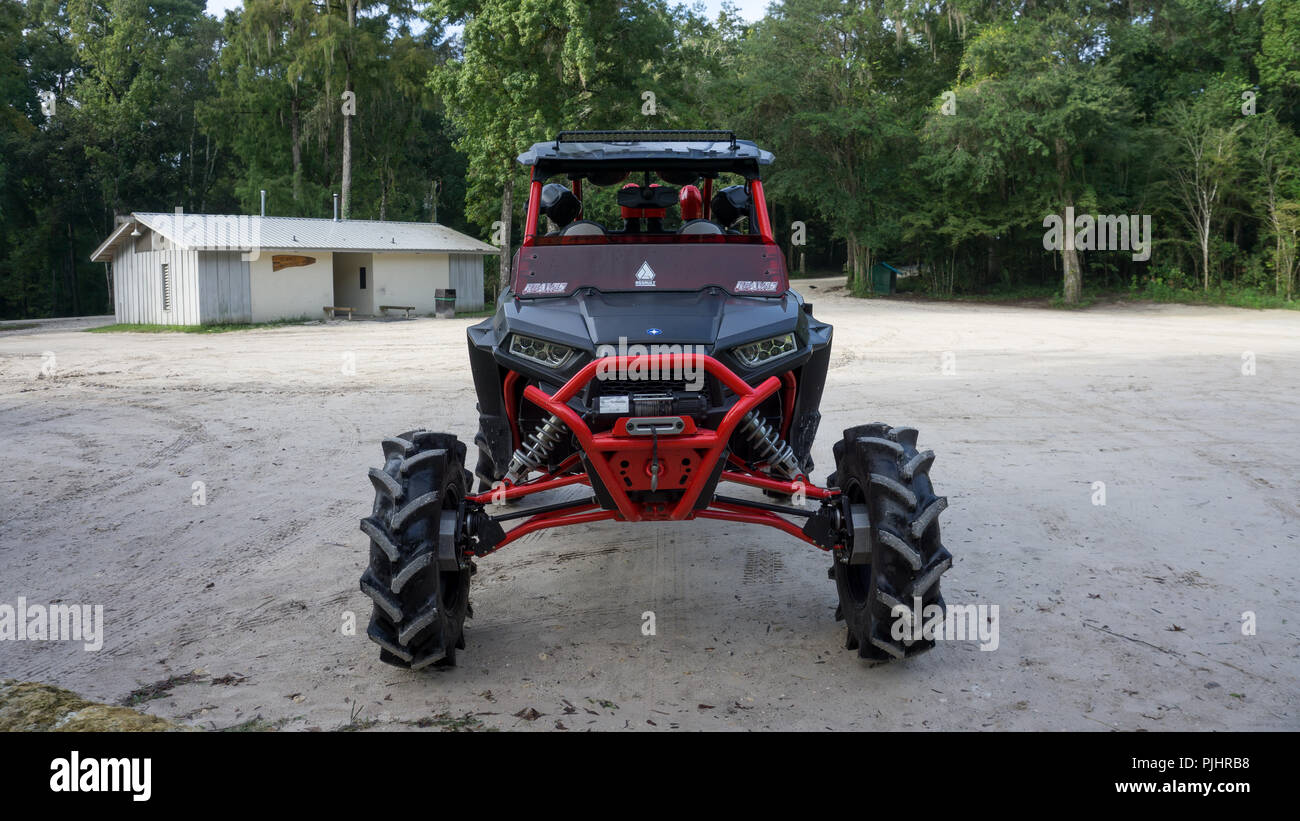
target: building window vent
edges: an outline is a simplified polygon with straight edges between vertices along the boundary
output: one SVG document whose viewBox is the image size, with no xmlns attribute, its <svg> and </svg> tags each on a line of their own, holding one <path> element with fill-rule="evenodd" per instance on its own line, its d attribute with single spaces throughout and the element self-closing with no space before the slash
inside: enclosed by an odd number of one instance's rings
<svg viewBox="0 0 1300 821">
<path fill-rule="evenodd" d="M 169 263 L 161 263 L 161 287 L 163 311 L 168 312 L 172 310 L 172 281 L 170 267 Z"/>
<path fill-rule="evenodd" d="M 366 267 L 362 266 L 359 270 L 360 276 L 360 289 L 364 291 L 367 287 L 366 274 Z"/>
</svg>

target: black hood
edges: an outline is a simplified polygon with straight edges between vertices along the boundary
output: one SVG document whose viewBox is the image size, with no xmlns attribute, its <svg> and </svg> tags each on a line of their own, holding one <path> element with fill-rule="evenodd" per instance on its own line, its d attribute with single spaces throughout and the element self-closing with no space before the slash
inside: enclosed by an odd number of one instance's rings
<svg viewBox="0 0 1300 821">
<path fill-rule="evenodd" d="M 830 327 L 810 317 L 799 294 L 792 290 L 778 297 L 734 296 L 721 289 L 711 287 L 699 291 L 603 292 L 590 288 L 580 289 L 569 297 L 514 299 L 508 296 L 493 318 L 470 329 L 471 343 L 483 349 L 491 349 L 499 364 L 553 384 L 561 383 L 594 357 L 599 346 L 640 345 L 700 345 L 707 354 L 717 356 L 746 380 L 765 377 L 766 373 L 751 371 L 727 352 L 733 347 L 793 331 L 803 352 L 761 370 L 774 371 L 790 368 L 830 341 Z M 566 345 L 583 353 L 557 372 L 516 357 L 508 351 L 508 337 L 517 333 Z"/>
<path fill-rule="evenodd" d="M 525 333 L 593 352 L 598 345 L 618 345 L 622 337 L 629 344 L 691 344 L 720 349 L 796 329 L 802 300 L 792 291 L 779 298 L 731 296 L 720 289 L 711 288 L 695 292 L 625 292 L 605 293 L 587 288 L 569 297 L 549 299 L 510 300 L 502 307 L 503 331 Z"/>
</svg>

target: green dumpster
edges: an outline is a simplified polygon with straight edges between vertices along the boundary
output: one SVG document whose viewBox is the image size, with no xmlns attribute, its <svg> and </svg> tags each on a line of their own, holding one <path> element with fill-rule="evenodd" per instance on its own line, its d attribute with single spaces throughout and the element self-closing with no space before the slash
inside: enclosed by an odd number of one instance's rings
<svg viewBox="0 0 1300 821">
<path fill-rule="evenodd" d="M 870 284 L 872 293 L 879 294 L 893 294 L 896 289 L 896 281 L 899 271 L 887 263 L 880 262 L 872 266 Z"/>
</svg>

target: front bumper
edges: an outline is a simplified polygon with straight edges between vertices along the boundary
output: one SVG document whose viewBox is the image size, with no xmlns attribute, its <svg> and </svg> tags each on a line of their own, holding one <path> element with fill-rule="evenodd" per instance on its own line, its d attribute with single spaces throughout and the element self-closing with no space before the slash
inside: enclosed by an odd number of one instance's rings
<svg viewBox="0 0 1300 821">
<path fill-rule="evenodd" d="M 815 486 L 802 477 L 793 481 L 775 478 L 732 458 L 728 446 L 743 417 L 783 387 L 784 379 L 772 375 L 752 387 L 719 360 L 702 353 L 661 354 L 654 364 L 656 368 L 701 368 L 728 388 L 737 397 L 714 429 L 699 427 L 688 417 L 681 417 L 680 432 L 640 434 L 634 417 L 620 418 L 608 432 L 594 432 L 570 404 L 600 372 L 626 372 L 633 367 L 647 368 L 649 356 L 607 357 L 590 362 L 550 395 L 533 384 L 523 388 L 523 398 L 562 422 L 577 441 L 577 454 L 553 471 L 514 485 L 504 485 L 466 498 L 473 505 L 513 499 L 567 485 L 586 484 L 592 488 L 593 498 L 570 505 L 552 506 L 510 531 L 495 549 L 525 533 L 545 527 L 613 519 L 623 521 L 680 521 L 702 517 L 769 525 L 828 550 L 832 545 L 818 543 L 782 514 L 810 517 L 814 514 L 794 509 L 714 496 L 719 481 L 728 481 L 792 495 L 796 499 L 831 500 L 839 491 Z"/>
</svg>

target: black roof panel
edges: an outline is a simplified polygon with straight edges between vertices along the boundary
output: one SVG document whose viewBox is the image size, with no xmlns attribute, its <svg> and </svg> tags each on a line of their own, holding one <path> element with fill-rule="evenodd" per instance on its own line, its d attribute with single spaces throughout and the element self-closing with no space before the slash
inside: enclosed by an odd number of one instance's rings
<svg viewBox="0 0 1300 821">
<path fill-rule="evenodd" d="M 758 165 L 770 165 L 774 158 L 772 153 L 761 149 L 752 141 L 736 139 L 731 131 L 571 131 L 561 132 L 555 140 L 536 143 L 517 158 L 520 163 L 529 166 L 538 166 L 540 171 L 551 174 L 580 169 L 591 169 L 595 163 L 625 163 L 639 167 L 657 164 L 692 166 L 728 171 L 749 170 L 756 173 Z"/>
</svg>

